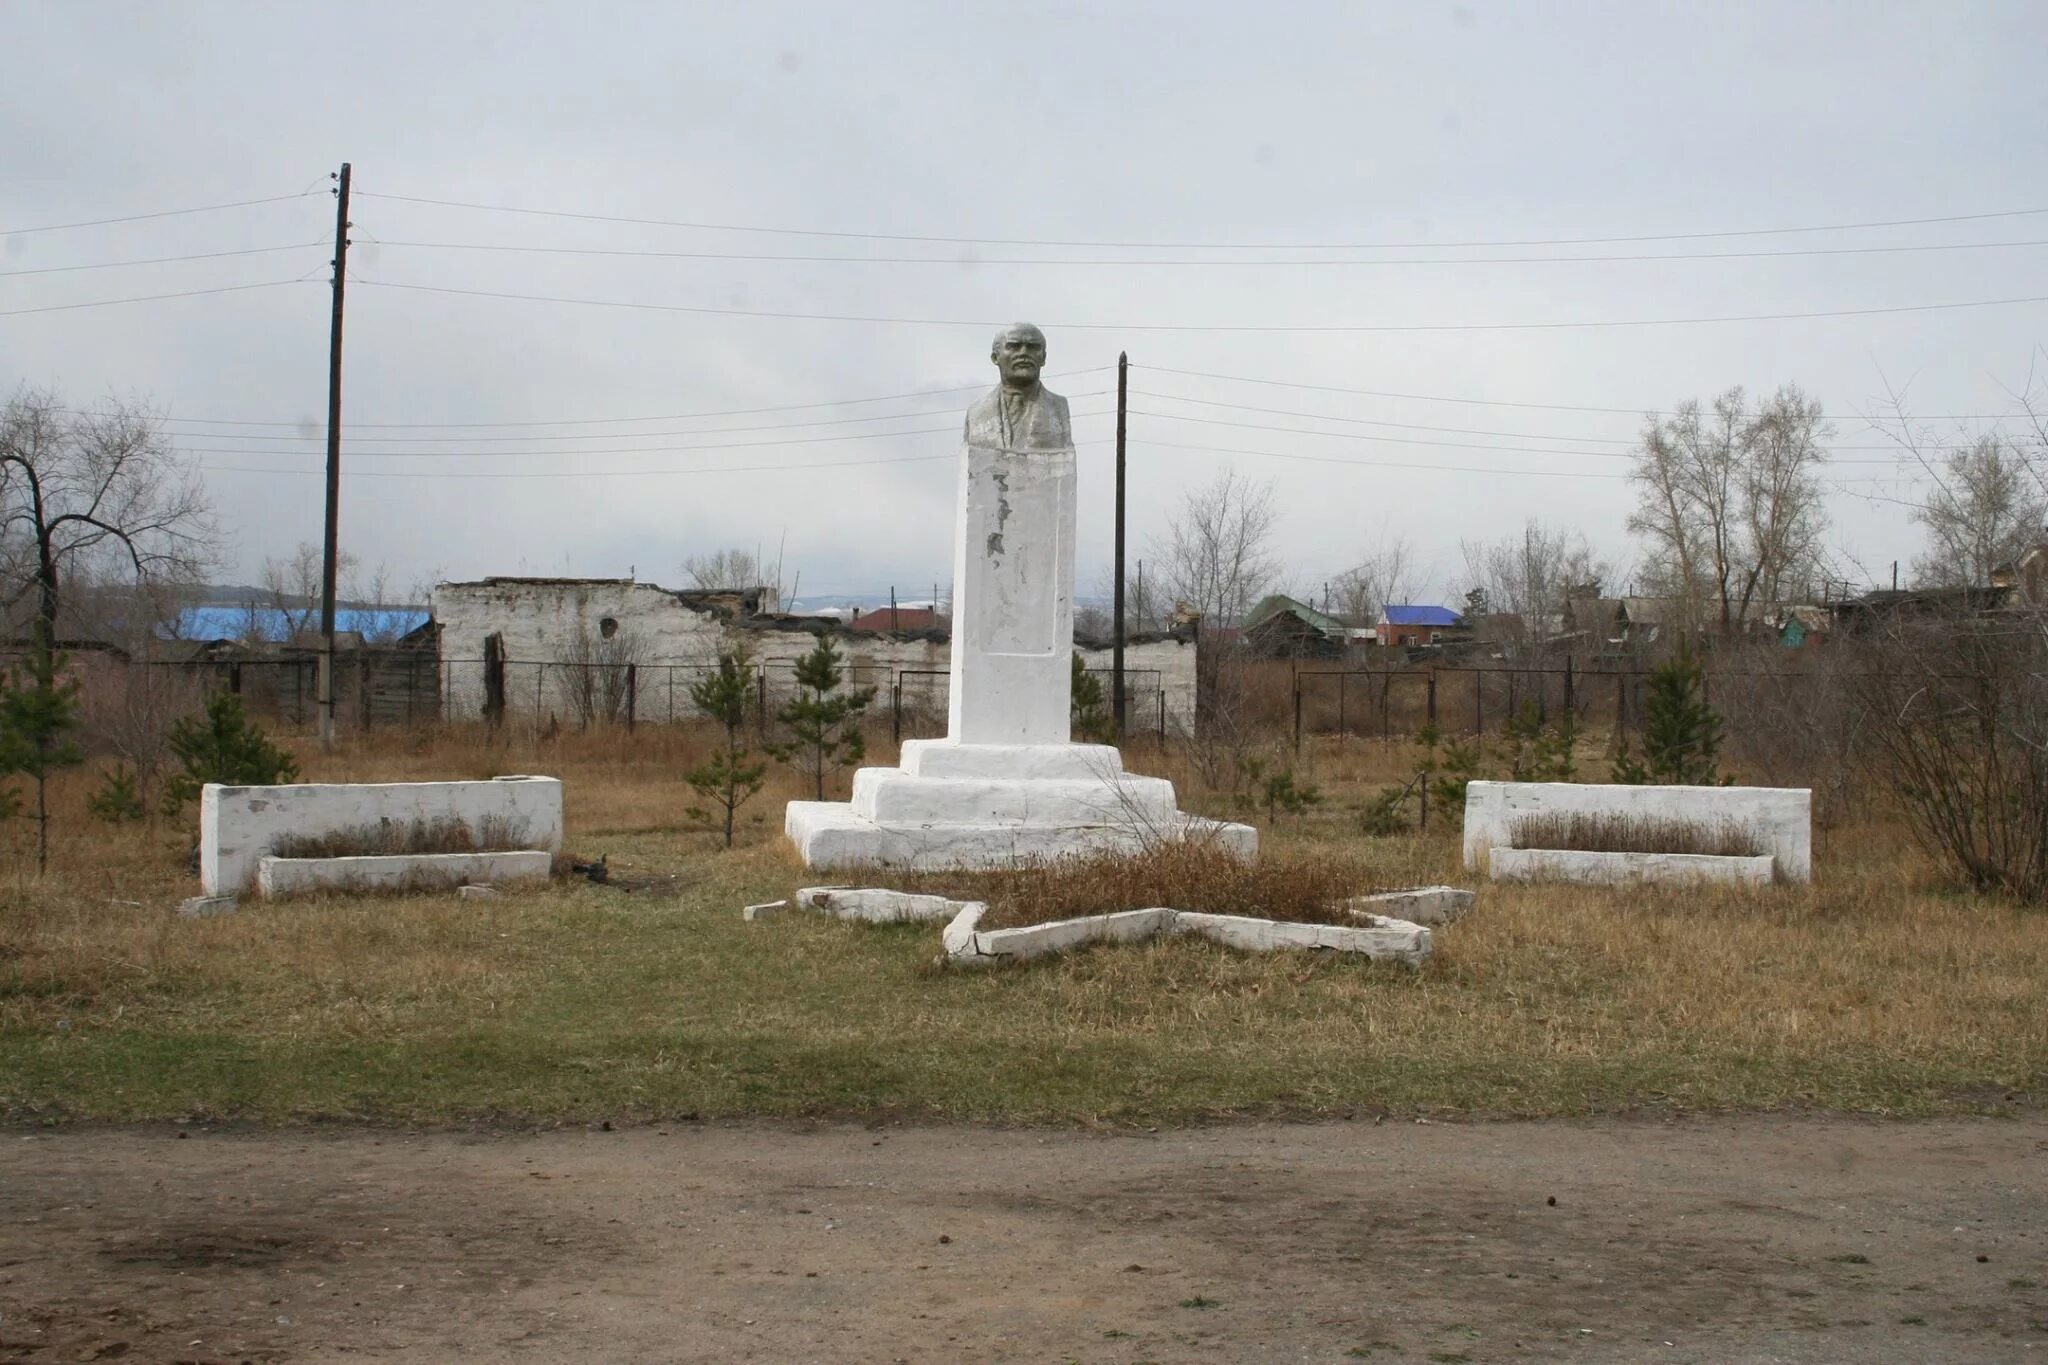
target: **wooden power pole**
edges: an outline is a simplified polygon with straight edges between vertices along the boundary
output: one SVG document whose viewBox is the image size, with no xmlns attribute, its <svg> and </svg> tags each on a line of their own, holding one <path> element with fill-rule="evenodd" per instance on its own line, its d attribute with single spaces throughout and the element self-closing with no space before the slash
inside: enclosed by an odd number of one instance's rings
<svg viewBox="0 0 2048 1365">
<path fill-rule="evenodd" d="M 343 162 L 338 174 L 335 246 L 333 265 L 329 368 L 321 622 L 322 634 L 317 681 L 320 743 L 331 749 L 335 736 L 335 655 L 342 358 L 344 303 L 350 203 L 351 165 Z"/>
<path fill-rule="evenodd" d="M 1118 368 L 1115 450 L 1115 479 L 1112 650 L 1112 712 L 1117 735 L 1121 740 L 1126 725 L 1125 632 L 1126 442 L 1127 420 L 1128 354 L 1120 351 Z"/>
</svg>

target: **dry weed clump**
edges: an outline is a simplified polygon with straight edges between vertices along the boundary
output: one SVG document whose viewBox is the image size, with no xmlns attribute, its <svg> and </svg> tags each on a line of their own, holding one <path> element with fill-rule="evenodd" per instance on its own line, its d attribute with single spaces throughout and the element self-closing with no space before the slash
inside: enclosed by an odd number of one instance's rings
<svg viewBox="0 0 2048 1365">
<path fill-rule="evenodd" d="M 1594 852 L 1685 854 L 1730 857 L 1756 857 L 1771 851 L 1754 829 L 1734 820 L 1702 821 L 1617 814 L 1557 813 L 1530 816 L 1515 822 L 1511 832 L 1512 847 L 1519 849 L 1549 849 Z"/>
<path fill-rule="evenodd" d="M 456 816 L 404 822 L 384 821 L 365 823 L 319 834 L 288 834 L 274 842 L 271 853 L 280 858 L 314 859 L 365 856 L 427 855 L 514 851 L 529 847 L 528 830 L 525 822 L 498 815 L 485 816 L 474 828 Z"/>
<path fill-rule="evenodd" d="M 987 903 L 983 928 L 1015 927 L 1084 916 L 1155 907 L 1303 922 L 1354 923 L 1338 906 L 1345 898 L 1383 889 L 1364 860 L 1335 849 L 1299 849 L 1246 862 L 1212 841 L 1164 840 L 1136 853 L 1103 853 L 1055 859 L 1004 870 L 932 873 L 871 872 L 872 884 Z"/>
</svg>

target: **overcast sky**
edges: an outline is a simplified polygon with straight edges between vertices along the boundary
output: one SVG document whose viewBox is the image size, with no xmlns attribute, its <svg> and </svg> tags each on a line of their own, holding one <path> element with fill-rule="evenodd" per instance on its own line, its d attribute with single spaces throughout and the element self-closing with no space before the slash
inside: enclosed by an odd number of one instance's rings
<svg viewBox="0 0 2048 1365">
<path fill-rule="evenodd" d="M 1130 351 L 1132 546 L 1140 553 L 1186 491 L 1227 467 L 1277 485 L 1292 581 L 1307 592 L 1398 534 L 1415 546 L 1435 599 L 1463 589 L 1459 542 L 1512 535 L 1530 515 L 1577 529 L 1628 565 L 1626 455 L 1646 407 L 1796 381 L 1836 417 L 1832 543 L 1876 576 L 1920 547 L 1904 507 L 1917 488 L 1865 423 L 1891 383 L 1936 427 L 1982 426 L 1943 415 L 2011 413 L 2048 326 L 2044 302 L 1792 319 L 1590 327 L 1527 326 L 1891 309 L 2048 296 L 2048 5 L 2016 4 L 1454 4 L 780 5 L 150 4 L 17 0 L 0 8 L 9 72 L 0 125 L 0 383 L 148 397 L 202 466 L 231 538 L 231 579 L 320 536 L 333 169 L 351 160 L 357 193 L 347 310 L 343 544 L 399 578 L 566 573 L 679 583 L 685 554 L 784 541 L 805 593 L 887 591 L 923 598 L 948 573 L 959 410 L 995 377 L 985 357 L 995 323 L 1028 318 L 1049 333 L 1051 387 L 1072 396 L 1082 448 L 1083 591 L 1108 562 L 1112 364 Z M 1632 257 L 1964 243 L 1973 249 L 1674 260 Z M 277 196 L 282 202 L 56 231 L 23 230 Z M 38 274 L 25 270 L 288 246 L 214 259 Z M 51 312 L 59 305 L 296 280 L 273 287 Z M 655 224 L 435 206 L 415 198 L 650 221 Z M 428 292 L 397 285 L 611 302 L 625 307 Z M 1808 226 L 1830 231 L 1592 243 Z M 1840 226 L 1995 213 L 1970 221 L 1873 228 Z"/>
</svg>

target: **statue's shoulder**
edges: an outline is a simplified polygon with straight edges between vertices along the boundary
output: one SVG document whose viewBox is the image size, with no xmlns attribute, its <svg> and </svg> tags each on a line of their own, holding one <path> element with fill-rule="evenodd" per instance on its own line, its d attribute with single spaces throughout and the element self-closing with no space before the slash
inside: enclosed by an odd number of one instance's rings
<svg viewBox="0 0 2048 1365">
<path fill-rule="evenodd" d="M 998 386 L 989 390 L 971 404 L 967 411 L 967 420 L 972 423 L 979 419 L 986 419 L 995 415 L 998 411 L 1002 389 Z"/>
<path fill-rule="evenodd" d="M 1069 417 L 1069 405 L 1066 397 L 1041 388 L 1042 399 L 1055 410 L 1063 420 Z"/>
</svg>

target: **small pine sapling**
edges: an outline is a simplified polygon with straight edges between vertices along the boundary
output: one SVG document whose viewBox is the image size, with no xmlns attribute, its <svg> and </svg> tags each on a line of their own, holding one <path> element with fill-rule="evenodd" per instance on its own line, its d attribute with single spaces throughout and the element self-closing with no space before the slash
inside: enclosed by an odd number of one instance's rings
<svg viewBox="0 0 2048 1365">
<path fill-rule="evenodd" d="M 1416 734 L 1423 751 L 1417 761 L 1416 773 L 1427 775 L 1427 799 L 1440 815 L 1461 821 L 1468 784 L 1479 776 L 1482 753 L 1478 740 L 1468 743 L 1448 738 L 1434 722 L 1425 724 Z"/>
<path fill-rule="evenodd" d="M 1644 758 L 1639 761 L 1630 752 L 1624 735 L 1613 764 L 1613 780 L 1619 784 L 1726 785 L 1730 780 L 1716 776 L 1721 739 L 1721 721 L 1704 697 L 1704 670 L 1688 648 L 1659 665 L 1651 674 L 1645 702 Z"/>
<path fill-rule="evenodd" d="M 103 774 L 100 786 L 87 797 L 87 812 L 105 823 L 116 825 L 138 822 L 145 818 L 146 809 L 138 791 L 136 773 L 125 765 L 119 764 Z"/>
<path fill-rule="evenodd" d="M 19 773 L 33 783 L 38 872 L 46 871 L 50 818 L 47 796 L 48 780 L 57 770 L 82 763 L 83 754 L 71 736 L 79 724 L 76 680 L 62 680 L 63 658 L 45 647 L 37 647 L 24 662 L 19 671 L 0 681 L 0 777 Z M 19 808 L 19 799 L 0 798 L 0 807 Z"/>
<path fill-rule="evenodd" d="M 1101 681 L 1087 670 L 1081 655 L 1076 653 L 1072 655 L 1071 676 L 1071 738 L 1080 742 L 1111 744 L 1116 742 L 1115 718 L 1108 710 Z"/>
<path fill-rule="evenodd" d="M 1266 777 L 1261 790 L 1261 797 L 1266 810 L 1269 823 L 1276 823 L 1281 813 L 1300 815 L 1321 803 L 1322 795 L 1319 788 L 1304 780 L 1299 780 L 1291 769 Z"/>
<path fill-rule="evenodd" d="M 829 634 L 820 636 L 815 647 L 797 660 L 795 670 L 799 691 L 795 697 L 778 711 L 777 718 L 790 734 L 787 741 L 766 746 L 769 753 L 812 779 L 816 800 L 826 799 L 826 775 L 837 768 L 856 766 L 865 756 L 864 739 L 858 727 L 859 718 L 875 698 L 875 687 L 840 690 L 844 679 L 843 660 Z"/>
<path fill-rule="evenodd" d="M 753 760 L 745 741 L 746 714 L 751 688 L 744 655 L 736 650 L 720 653 L 717 670 L 690 686 L 690 699 L 699 710 L 720 724 L 724 732 L 721 746 L 702 764 L 685 774 L 685 781 L 707 805 L 688 809 L 689 818 L 714 827 L 722 826 L 725 848 L 733 847 L 736 810 L 760 791 L 767 765 Z"/>
<path fill-rule="evenodd" d="M 208 700 L 204 717 L 187 717 L 172 724 L 167 744 L 180 769 L 165 784 L 162 803 L 165 815 L 173 817 L 209 783 L 239 786 L 275 785 L 293 782 L 299 774 L 293 758 L 276 744 L 248 716 L 238 695 L 221 692 Z"/>
</svg>

